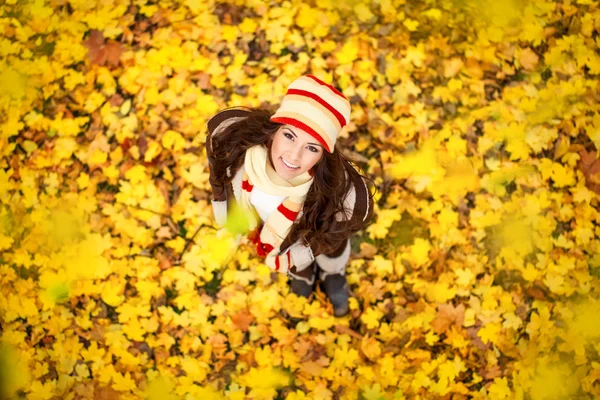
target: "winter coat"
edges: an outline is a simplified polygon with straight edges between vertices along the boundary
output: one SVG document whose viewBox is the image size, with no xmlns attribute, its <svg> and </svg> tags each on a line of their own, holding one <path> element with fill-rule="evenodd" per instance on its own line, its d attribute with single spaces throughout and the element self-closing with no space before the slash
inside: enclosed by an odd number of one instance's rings
<svg viewBox="0 0 600 400">
<path fill-rule="evenodd" d="M 206 141 L 206 147 L 210 171 L 209 179 L 213 193 L 213 199 L 212 204 L 215 217 L 218 223 L 225 220 L 233 199 L 239 202 L 242 188 L 242 179 L 244 171 L 244 164 L 236 171 L 228 171 L 228 180 L 224 182 L 214 175 L 212 166 L 219 162 L 214 156 L 212 150 L 212 142 L 231 125 L 247 116 L 248 110 L 244 108 L 230 108 L 218 113 L 207 122 L 208 134 Z M 355 222 L 367 219 L 372 213 L 372 206 L 367 185 L 362 178 L 352 182 L 352 186 L 344 200 L 344 208 L 346 212 L 346 218 Z M 293 244 L 289 234 L 280 246 L 281 254 L 290 251 L 291 258 L 297 270 L 301 270 L 312 263 L 319 254 L 315 254 L 310 246 L 298 240 Z M 353 232 L 343 228 L 345 222 L 341 211 L 332 226 L 334 243 L 338 244 L 327 256 L 337 257 L 347 250 L 348 238 Z"/>
</svg>

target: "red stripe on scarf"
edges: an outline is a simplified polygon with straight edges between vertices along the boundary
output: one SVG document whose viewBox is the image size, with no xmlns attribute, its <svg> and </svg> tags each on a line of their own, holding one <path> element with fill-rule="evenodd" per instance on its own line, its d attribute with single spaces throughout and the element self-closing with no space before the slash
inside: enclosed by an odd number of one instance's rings
<svg viewBox="0 0 600 400">
<path fill-rule="evenodd" d="M 280 264 L 279 257 L 278 255 L 275 259 L 276 268 L 274 269 L 277 271 L 279 271 L 280 267 Z"/>
<path fill-rule="evenodd" d="M 256 244 L 256 246 L 258 255 L 262 257 L 266 257 L 274 248 L 272 245 L 262 242 L 259 237 Z"/>
<path fill-rule="evenodd" d="M 282 202 L 278 207 L 277 210 L 278 211 L 282 214 L 289 220 L 293 222 L 295 220 L 298 213 L 291 210 L 284 206 Z"/>
<path fill-rule="evenodd" d="M 251 192 L 253 189 L 253 185 L 250 185 L 248 181 L 247 180 L 243 180 L 242 185 L 242 189 L 248 192 Z"/>
</svg>

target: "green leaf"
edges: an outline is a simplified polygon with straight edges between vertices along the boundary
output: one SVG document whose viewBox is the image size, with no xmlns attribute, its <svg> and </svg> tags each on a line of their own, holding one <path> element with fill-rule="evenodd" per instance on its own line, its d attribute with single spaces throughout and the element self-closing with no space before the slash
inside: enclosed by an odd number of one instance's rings
<svg viewBox="0 0 600 400">
<path fill-rule="evenodd" d="M 235 203 L 234 204 L 229 211 L 227 217 L 227 221 L 225 225 L 225 229 L 234 235 L 239 234 L 245 235 L 250 229 L 250 220 L 251 216 L 248 214 L 249 212 L 244 210 Z"/>
<path fill-rule="evenodd" d="M 380 384 L 377 383 L 373 385 L 374 386 L 363 388 L 362 394 L 361 398 L 365 400 L 386 400 L 385 395 L 385 393 L 382 393 L 381 390 Z"/>
</svg>

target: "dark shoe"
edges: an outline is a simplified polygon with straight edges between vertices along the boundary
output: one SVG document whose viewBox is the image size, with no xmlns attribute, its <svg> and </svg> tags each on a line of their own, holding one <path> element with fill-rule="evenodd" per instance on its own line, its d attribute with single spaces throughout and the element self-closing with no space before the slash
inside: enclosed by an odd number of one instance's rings
<svg viewBox="0 0 600 400">
<path fill-rule="evenodd" d="M 334 315 L 337 317 L 341 317 L 345 315 L 349 312 L 349 305 L 348 303 L 349 295 L 346 277 L 345 275 L 336 274 L 326 276 L 325 280 L 321 282 L 321 288 L 327 295 L 330 300 L 334 310 Z"/>
<path fill-rule="evenodd" d="M 313 291 L 313 286 L 311 283 L 310 285 L 305 281 L 301 279 L 296 279 L 293 275 L 289 275 L 291 292 L 299 296 L 308 298 Z"/>
</svg>

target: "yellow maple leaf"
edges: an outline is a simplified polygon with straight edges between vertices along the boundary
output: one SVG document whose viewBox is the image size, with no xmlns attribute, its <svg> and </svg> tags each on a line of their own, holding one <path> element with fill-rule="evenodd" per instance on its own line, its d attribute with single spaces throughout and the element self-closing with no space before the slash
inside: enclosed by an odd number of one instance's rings
<svg viewBox="0 0 600 400">
<path fill-rule="evenodd" d="M 0 387 L 0 395 L 4 398 L 12 398 L 18 390 L 23 390 L 30 382 L 32 375 L 27 363 L 27 359 L 21 355 L 21 351 L 13 347 L 7 343 L 0 343 L 0 379 L 3 383 Z"/>
<path fill-rule="evenodd" d="M 365 324 L 368 329 L 373 329 L 379 327 L 380 322 L 383 314 L 379 309 L 373 307 L 369 307 L 361 316 L 361 321 Z"/>
<path fill-rule="evenodd" d="M 261 368 L 252 368 L 246 373 L 240 377 L 239 381 L 247 387 L 255 389 L 276 389 L 288 385 L 290 381 L 290 375 L 281 368 L 268 366 Z"/>
<path fill-rule="evenodd" d="M 381 393 L 381 386 L 379 383 L 375 383 L 371 386 L 369 386 L 362 389 L 362 397 L 366 400 L 383 400 L 386 398 L 385 395 L 385 391 Z"/>
<path fill-rule="evenodd" d="M 479 330 L 477 334 L 481 339 L 485 343 L 497 343 L 498 339 L 500 333 L 502 328 L 500 324 L 496 323 L 487 323 Z"/>
<path fill-rule="evenodd" d="M 26 93 L 27 83 L 27 77 L 23 74 L 11 67 L 6 68 L 2 68 L 0 72 L 0 96 L 4 96 L 9 97 L 15 99 L 21 99 Z"/>
<path fill-rule="evenodd" d="M 244 33 L 255 33 L 258 27 L 258 26 L 257 22 L 250 18 L 244 18 L 244 19 L 240 25 L 239 24 L 239 29 Z"/>
<path fill-rule="evenodd" d="M 415 266 L 422 266 L 430 261 L 429 257 L 429 253 L 432 247 L 429 241 L 425 239 L 420 238 L 416 238 L 413 245 L 410 248 L 410 252 L 407 256 L 408 260 L 413 262 Z"/>
<path fill-rule="evenodd" d="M 297 12 L 295 21 L 298 26 L 303 29 L 311 29 L 315 27 L 318 21 L 315 17 L 317 10 L 313 9 L 308 5 L 304 3 L 301 3 L 298 8 L 298 12 Z"/>
<path fill-rule="evenodd" d="M 124 288 L 124 284 L 115 280 L 107 281 L 103 286 L 101 293 L 102 300 L 106 303 L 114 307 L 119 305 L 126 299 L 122 294 Z"/>
<path fill-rule="evenodd" d="M 166 149 L 171 150 L 176 152 L 182 150 L 185 146 L 186 143 L 185 140 L 180 133 L 173 130 L 166 131 L 161 140 L 162 146 Z"/>
<path fill-rule="evenodd" d="M 394 266 L 392 261 L 388 260 L 381 256 L 376 255 L 370 263 L 370 269 L 374 269 L 376 276 L 384 277 L 394 272 Z"/>
<path fill-rule="evenodd" d="M 513 398 L 512 393 L 509 387 L 507 378 L 494 378 L 494 381 L 488 389 L 489 398 L 494 400 L 498 400 L 507 399 Z"/>
<path fill-rule="evenodd" d="M 375 16 L 371 11 L 367 4 L 361 2 L 354 6 L 354 11 L 358 19 L 362 22 L 367 22 L 374 18 Z"/>
<path fill-rule="evenodd" d="M 351 63 L 358 58 L 358 47 L 359 45 L 356 39 L 352 38 L 344 43 L 341 49 L 336 52 L 335 56 L 339 64 L 343 65 Z"/>
<path fill-rule="evenodd" d="M 416 31 L 420 23 L 416 20 L 410 19 L 411 18 L 407 18 L 403 21 L 403 25 L 411 32 L 412 32 Z"/>
</svg>

